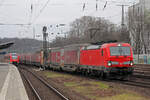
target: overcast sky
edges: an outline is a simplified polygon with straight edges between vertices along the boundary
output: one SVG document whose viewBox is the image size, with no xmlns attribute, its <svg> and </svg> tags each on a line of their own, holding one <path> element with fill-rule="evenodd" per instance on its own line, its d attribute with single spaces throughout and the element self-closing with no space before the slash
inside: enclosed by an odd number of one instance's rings
<svg viewBox="0 0 150 100">
<path fill-rule="evenodd" d="M 0 25 L 0 36 L 1 38 L 6 37 L 22 37 L 20 38 L 26 37 L 33 38 L 33 30 L 32 26 L 34 26 L 35 30 L 35 33 L 41 35 L 42 26 L 45 25 L 49 26 L 52 25 L 54 26 L 47 31 L 55 32 L 59 32 L 60 30 L 65 31 L 63 30 L 68 30 L 69 23 L 82 16 L 88 16 L 103 17 L 119 25 L 121 21 L 121 7 L 116 5 L 125 4 L 131 6 L 134 2 L 138 2 L 138 0 L 97 0 L 98 8 L 97 12 L 96 9 L 96 0 L 0 0 L 0 23 L 7 24 L 27 24 L 32 23 L 33 25 L 31 26 L 26 25 L 26 26 L 5 25 Z M 55 26 L 58 24 L 63 24 L 61 23 L 66 24 L 66 26 L 58 29 Z M 103 10 L 106 1 L 108 1 L 106 8 Z M 85 2 L 85 8 L 83 12 L 83 5 Z M 55 37 L 57 35 L 55 35 L 51 37 Z M 127 8 L 126 6 L 126 12 L 127 10 L 128 6 Z"/>
</svg>

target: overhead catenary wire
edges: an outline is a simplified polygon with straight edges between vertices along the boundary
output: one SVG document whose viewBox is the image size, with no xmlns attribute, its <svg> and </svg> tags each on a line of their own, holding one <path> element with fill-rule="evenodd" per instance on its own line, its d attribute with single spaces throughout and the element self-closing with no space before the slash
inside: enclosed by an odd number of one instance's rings
<svg viewBox="0 0 150 100">
<path fill-rule="evenodd" d="M 40 11 L 39 10 L 39 14 L 33 19 L 32 23 L 33 23 L 37 20 L 40 15 L 44 10 L 48 4 L 50 0 L 47 0 L 47 1 Z M 103 0 L 99 0 L 101 2 L 105 2 L 103 10 L 105 9 L 108 4 L 108 2 L 114 3 L 123 3 L 121 2 L 115 1 Z M 87 3 L 83 3 L 82 10 L 83 11 L 84 11 L 87 5 Z M 97 4 L 98 0 L 97 0 L 96 1 L 96 12 L 98 9 L 98 2 Z M 127 2 L 130 3 L 131 3 L 131 2 Z M 134 2 L 132 2 L 132 3 L 133 3 Z M 110 4 L 111 3 L 109 3 L 109 4 Z M 33 8 L 33 7 L 32 6 L 32 8 Z"/>
<path fill-rule="evenodd" d="M 121 1 L 123 2 L 119 1 L 120 2 L 116 1 L 104 0 L 99 0 L 99 2 L 103 2 L 104 3 L 103 10 L 104 11 L 107 7 L 108 5 L 117 4 L 121 4 L 125 3 L 129 5 L 134 3 L 132 2 L 127 2 L 123 1 L 125 2 Z M 85 11 L 85 7 L 87 6 L 86 3 L 83 3 L 83 9 L 82 7 L 83 11 Z M 96 0 L 96 12 L 98 9 L 98 0 Z M 135 1 L 134 0 L 134 2 L 135 2 Z"/>
<path fill-rule="evenodd" d="M 106 1 L 112 4 L 119 4 L 117 3 L 122 4 L 123 3 L 132 4 L 136 2 L 137 2 L 137 0 L 135 1 L 129 1 L 131 2 L 124 1 L 126 2 L 120 1 L 108 0 L 100 0 L 100 1 L 105 3 Z"/>
<path fill-rule="evenodd" d="M 30 22 L 30 23 L 34 23 L 38 18 L 40 15 L 44 10 L 48 4 L 50 0 L 47 0 L 47 1 L 44 6 L 43 6 L 39 12 L 39 14 L 31 21 Z M 108 7 L 107 6 L 112 3 L 123 3 L 119 1 L 117 1 L 103 0 L 96 0 L 97 2 L 97 10 L 98 8 L 98 2 L 102 2 L 106 3 L 106 2 L 109 2 L 109 4 L 108 3 L 107 4 L 108 5 L 104 8 Z M 34 14 L 33 13 L 34 8 L 35 10 L 35 5 L 34 7 L 33 3 L 31 3 L 30 8 L 30 13 Z M 84 7 L 83 7 L 85 11 L 85 7 L 87 7 L 87 2 L 88 2 L 87 0 L 85 4 L 84 2 Z M 5 0 L 0 0 L 3 1 Z M 130 1 L 129 3 L 131 3 Z M 106 4 L 105 5 L 104 5 L 105 7 Z M 31 1 L 32 1 L 33 0 L 31 0 Z M 133 3 L 133 2 L 132 1 L 132 3 Z M 0 3 L 0 5 L 1 5 L 1 4 Z M 32 16 L 33 18 L 33 15 Z"/>
<path fill-rule="evenodd" d="M 45 4 L 41 9 L 39 13 L 34 19 L 32 23 L 34 23 L 37 19 L 47 6 L 48 5 L 50 0 L 47 0 L 47 2 Z"/>
<path fill-rule="evenodd" d="M 22 23 L 16 24 L 10 24 L 0 23 L 0 25 L 5 25 L 3 26 L 7 25 L 11 25 L 10 26 L 12 25 L 19 26 L 29 26 L 31 24 L 20 24 Z"/>
</svg>

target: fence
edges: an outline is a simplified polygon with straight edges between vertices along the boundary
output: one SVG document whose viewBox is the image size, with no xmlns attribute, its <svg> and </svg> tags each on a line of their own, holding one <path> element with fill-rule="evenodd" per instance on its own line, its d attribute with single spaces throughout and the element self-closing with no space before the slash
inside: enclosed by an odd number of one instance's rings
<svg viewBox="0 0 150 100">
<path fill-rule="evenodd" d="M 134 59 L 134 63 L 137 64 L 150 64 L 150 55 L 139 55 L 139 59 L 138 60 L 138 55 L 134 55 L 133 57 Z"/>
</svg>

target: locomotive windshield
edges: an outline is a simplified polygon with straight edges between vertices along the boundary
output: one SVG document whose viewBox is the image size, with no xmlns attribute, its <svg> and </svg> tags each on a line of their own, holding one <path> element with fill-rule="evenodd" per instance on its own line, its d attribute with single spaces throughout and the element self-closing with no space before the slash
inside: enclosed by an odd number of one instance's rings
<svg viewBox="0 0 150 100">
<path fill-rule="evenodd" d="M 18 58 L 16 53 L 12 53 L 11 56 L 12 54 L 12 59 L 17 59 Z"/>
<path fill-rule="evenodd" d="M 19 57 L 16 56 L 12 56 L 12 59 L 17 59 Z"/>
<path fill-rule="evenodd" d="M 130 47 L 127 47 L 119 46 L 117 47 L 110 47 L 110 52 L 111 56 L 127 56 L 131 55 L 130 51 Z"/>
</svg>

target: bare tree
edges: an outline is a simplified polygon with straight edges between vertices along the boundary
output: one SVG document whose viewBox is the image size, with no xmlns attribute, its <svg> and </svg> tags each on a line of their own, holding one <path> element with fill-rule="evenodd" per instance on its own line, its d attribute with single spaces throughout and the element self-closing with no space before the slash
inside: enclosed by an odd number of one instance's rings
<svg viewBox="0 0 150 100">
<path fill-rule="evenodd" d="M 129 10 L 128 15 L 128 26 L 130 34 L 131 42 L 135 54 L 140 54 L 144 53 L 145 54 L 149 53 L 148 46 L 149 48 L 149 42 L 150 38 L 149 40 L 150 24 L 150 12 L 146 11 L 141 7 L 135 8 L 133 5 L 132 9 Z"/>
<path fill-rule="evenodd" d="M 98 41 L 111 40 L 109 39 L 113 40 L 111 39 L 117 39 L 115 35 L 118 35 L 119 34 L 117 30 L 118 28 L 112 23 L 107 20 L 103 19 L 99 17 L 95 17 L 85 16 L 81 18 L 76 20 L 75 21 L 71 23 L 71 32 L 73 32 L 69 35 L 73 36 L 82 37 L 86 38 L 84 39 L 88 41 L 85 42 L 91 41 L 95 41 L 94 42 Z M 120 38 L 119 36 L 118 38 Z"/>
<path fill-rule="evenodd" d="M 54 40 L 52 45 L 55 46 L 61 46 L 70 44 L 85 43 L 97 42 L 104 41 L 113 40 L 124 41 L 128 42 L 129 38 L 127 29 L 124 30 L 125 34 L 121 34 L 120 30 L 122 29 L 109 21 L 99 17 L 84 16 L 78 19 L 77 19 L 70 24 L 70 28 L 71 27 L 68 35 L 66 39 L 59 37 Z M 125 35 L 127 36 L 124 36 Z"/>
</svg>

